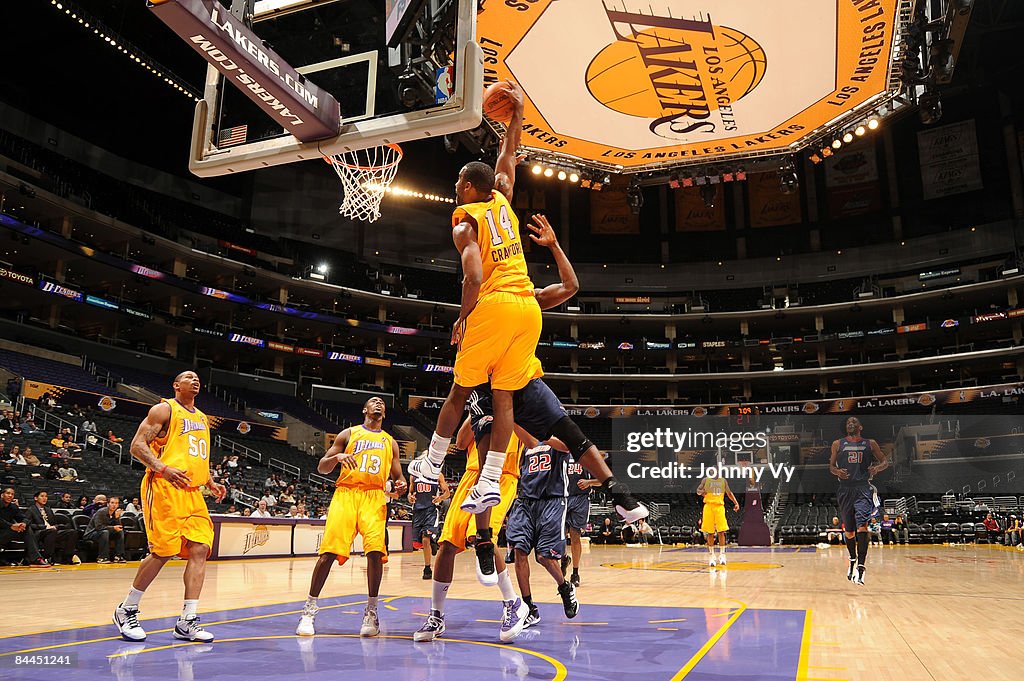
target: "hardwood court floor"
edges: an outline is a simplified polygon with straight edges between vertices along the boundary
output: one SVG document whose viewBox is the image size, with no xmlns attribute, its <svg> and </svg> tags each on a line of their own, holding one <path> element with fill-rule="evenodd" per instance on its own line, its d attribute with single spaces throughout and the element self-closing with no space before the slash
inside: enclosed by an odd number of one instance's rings
<svg viewBox="0 0 1024 681">
<path fill-rule="evenodd" d="M 228 561 L 210 564 L 200 609 L 219 641 L 212 646 L 181 645 L 166 632 L 180 608 L 182 562 L 171 562 L 143 600 L 142 618 L 151 635 L 146 643 L 127 646 L 116 638 L 109 614 L 128 588 L 135 566 L 85 566 L 44 570 L 0 569 L 0 588 L 6 613 L 0 624 L 0 679 L 116 679 L 124 681 L 279 678 L 281 673 L 304 672 L 304 678 L 338 678 L 338 673 L 357 672 L 361 678 L 418 679 L 631 679 L 868 680 L 1020 680 L 1019 633 L 1024 630 L 1024 553 L 993 546 L 871 547 L 866 587 L 856 587 L 845 580 L 846 552 L 841 548 L 788 547 L 729 550 L 727 568 L 708 569 L 706 550 L 669 547 L 594 547 L 584 553 L 579 617 L 565 621 L 550 578 L 536 565 L 533 571 L 534 594 L 544 621 L 509 647 L 497 645 L 498 593 L 477 584 L 470 556 L 460 557 L 449 599 L 448 631 L 442 643 L 412 645 L 408 640 L 429 606 L 430 582 L 421 579 L 421 555 L 393 555 L 382 584 L 382 638 L 371 642 L 355 638 L 365 597 L 365 574 L 360 557 L 333 571 L 323 594 L 328 605 L 318 618 L 318 638 L 297 640 L 292 634 L 308 585 L 312 559 Z M 13 665 L 18 650 L 59 656 L 73 651 L 72 669 L 44 669 Z"/>
</svg>

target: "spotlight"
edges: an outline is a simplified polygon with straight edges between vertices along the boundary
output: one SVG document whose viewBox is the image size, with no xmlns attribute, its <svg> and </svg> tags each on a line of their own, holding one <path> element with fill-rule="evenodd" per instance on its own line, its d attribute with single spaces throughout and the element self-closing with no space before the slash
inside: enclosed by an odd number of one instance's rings
<svg viewBox="0 0 1024 681">
<path fill-rule="evenodd" d="M 557 177 L 560 181 L 564 181 L 567 177 L 566 171 L 560 170 L 557 175 Z"/>
<path fill-rule="evenodd" d="M 833 155 L 833 151 L 830 147 L 826 146 L 821 149 L 821 154 L 823 158 L 826 158 Z"/>
<path fill-rule="evenodd" d="M 822 157 L 817 154 L 812 154 L 809 158 L 810 161 L 814 164 L 818 164 L 822 162 Z"/>
<path fill-rule="evenodd" d="M 329 270 L 329 266 L 325 263 L 320 263 L 316 268 L 317 272 L 321 274 L 327 274 Z"/>
<path fill-rule="evenodd" d="M 579 175 L 574 172 L 569 175 L 569 181 L 573 183 L 575 183 L 579 181 Z"/>
<path fill-rule="evenodd" d="M 866 134 L 866 128 L 862 125 L 858 125 L 854 131 L 856 136 L 862 136 Z"/>
<path fill-rule="evenodd" d="M 876 130 L 879 126 L 879 121 L 877 118 L 873 118 L 868 122 L 867 127 L 871 130 Z"/>
<path fill-rule="evenodd" d="M 832 148 L 837 149 L 841 148 L 842 144 L 841 140 L 837 138 L 831 143 Z"/>
<path fill-rule="evenodd" d="M 607 174 L 602 178 L 601 182 L 604 186 L 605 185 L 611 184 L 611 178 L 609 174 Z"/>
<path fill-rule="evenodd" d="M 532 173 L 536 175 L 538 175 L 542 173 L 543 169 L 539 164 L 535 164 L 532 168 Z"/>
<path fill-rule="evenodd" d="M 852 134 L 850 132 L 846 132 L 842 138 L 843 142 L 848 144 L 852 142 L 854 138 Z"/>
<path fill-rule="evenodd" d="M 580 183 L 582 188 L 591 188 L 592 182 L 590 178 L 584 177 Z"/>
<path fill-rule="evenodd" d="M 552 177 L 554 173 L 554 171 L 550 168 L 546 168 L 543 173 L 545 177 Z"/>
</svg>

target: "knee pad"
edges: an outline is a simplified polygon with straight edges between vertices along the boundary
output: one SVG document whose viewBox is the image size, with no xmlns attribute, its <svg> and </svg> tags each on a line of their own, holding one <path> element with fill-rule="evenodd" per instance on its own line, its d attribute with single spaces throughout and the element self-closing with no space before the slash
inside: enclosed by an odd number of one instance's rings
<svg viewBox="0 0 1024 681">
<path fill-rule="evenodd" d="M 593 444 L 585 435 L 574 421 L 570 417 L 564 416 L 554 424 L 551 430 L 551 434 L 559 439 L 568 446 L 571 454 L 577 458 L 581 457 Z"/>
</svg>

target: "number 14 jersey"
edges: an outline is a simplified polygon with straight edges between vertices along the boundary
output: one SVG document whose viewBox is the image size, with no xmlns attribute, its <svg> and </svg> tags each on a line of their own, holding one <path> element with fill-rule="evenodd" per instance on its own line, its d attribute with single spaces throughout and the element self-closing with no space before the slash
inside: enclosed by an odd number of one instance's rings
<svg viewBox="0 0 1024 681">
<path fill-rule="evenodd" d="M 478 300 L 491 292 L 503 292 L 524 295 L 533 295 L 534 286 L 529 276 L 519 232 L 519 220 L 505 196 L 497 190 L 492 190 L 490 201 L 460 205 L 453 211 L 452 224 L 453 228 L 470 217 L 475 224 L 478 244 L 482 258 L 482 281 L 478 296 Z"/>
<path fill-rule="evenodd" d="M 345 453 L 354 455 L 357 464 L 355 468 L 341 468 L 335 487 L 353 487 L 368 490 L 383 490 L 386 482 L 390 477 L 393 453 L 392 444 L 393 439 L 385 430 L 375 431 L 361 426 L 352 426 L 350 430 L 349 442 L 345 449 Z"/>
</svg>

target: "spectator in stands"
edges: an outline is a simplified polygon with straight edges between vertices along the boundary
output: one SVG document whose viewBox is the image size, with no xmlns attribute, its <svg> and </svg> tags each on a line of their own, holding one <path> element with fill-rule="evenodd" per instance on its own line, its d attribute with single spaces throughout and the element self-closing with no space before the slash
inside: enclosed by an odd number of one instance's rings
<svg viewBox="0 0 1024 681">
<path fill-rule="evenodd" d="M 832 521 L 826 531 L 825 536 L 827 543 L 836 545 L 845 543 L 843 529 L 838 517 L 833 515 Z"/>
<path fill-rule="evenodd" d="M 872 544 L 881 544 L 881 525 L 878 520 L 877 516 L 873 516 L 868 523 L 869 537 Z"/>
<path fill-rule="evenodd" d="M 14 465 L 8 462 L 4 464 L 3 474 L 0 478 L 0 482 L 5 485 L 11 485 L 16 484 L 17 478 L 14 474 Z"/>
<path fill-rule="evenodd" d="M 129 503 L 126 506 L 124 510 L 127 513 L 133 513 L 137 514 L 141 513 L 141 505 L 140 501 L 138 497 L 133 497 Z"/>
<path fill-rule="evenodd" d="M 78 502 L 75 508 L 85 511 L 88 506 L 89 502 L 88 497 L 84 495 L 79 497 Z"/>
<path fill-rule="evenodd" d="M 34 494 L 35 503 L 28 509 L 27 518 L 30 530 L 34 534 L 37 546 L 42 549 L 42 555 L 54 564 L 70 564 L 76 562 L 75 550 L 77 543 L 77 531 L 72 528 L 60 528 L 55 525 L 56 517 L 52 509 L 47 506 L 48 498 L 48 493 L 41 490 Z"/>
<path fill-rule="evenodd" d="M 15 423 L 13 419 L 13 412 L 9 411 L 4 411 L 2 417 L 0 417 L 0 435 L 4 435 L 9 433 L 14 429 Z"/>
<path fill-rule="evenodd" d="M 6 451 L 6 443 L 0 441 L 0 462 L 7 463 L 9 457 Z"/>
<path fill-rule="evenodd" d="M 7 380 L 7 393 L 13 405 L 16 401 L 21 392 L 21 380 L 17 377 L 13 377 Z"/>
<path fill-rule="evenodd" d="M 893 532 L 897 541 L 902 544 L 909 544 L 909 528 L 902 514 L 898 514 L 894 522 Z"/>
<path fill-rule="evenodd" d="M 235 504 L 229 504 L 229 505 L 225 512 L 225 515 L 234 516 L 238 516 L 240 515 Z"/>
<path fill-rule="evenodd" d="M 239 466 L 239 459 L 238 455 L 233 455 L 227 459 L 227 467 L 230 469 L 237 469 Z"/>
<path fill-rule="evenodd" d="M 279 503 L 286 504 L 295 504 L 296 502 L 295 498 L 293 494 L 294 488 L 290 485 L 278 498 Z"/>
<path fill-rule="evenodd" d="M 272 513 L 268 509 L 268 505 L 264 497 L 258 501 L 256 510 L 252 511 L 251 517 L 265 518 L 272 517 Z"/>
<path fill-rule="evenodd" d="M 39 397 L 38 402 L 47 408 L 52 408 L 56 406 L 57 402 L 54 396 L 47 390 Z"/>
<path fill-rule="evenodd" d="M 272 473 L 265 481 L 264 485 L 264 489 L 276 489 L 277 484 L 276 480 L 278 475 Z"/>
<path fill-rule="evenodd" d="M 648 544 L 654 537 L 654 532 L 650 525 L 643 518 L 636 523 L 637 537 L 641 544 Z"/>
<path fill-rule="evenodd" d="M 94 497 L 93 502 L 84 507 L 85 514 L 91 518 L 99 509 L 107 507 L 108 500 L 105 494 L 98 494 Z"/>
<path fill-rule="evenodd" d="M 23 456 L 27 466 L 40 466 L 41 464 L 40 460 L 34 455 L 31 447 L 26 447 Z"/>
<path fill-rule="evenodd" d="M 98 437 L 98 429 L 96 423 L 92 418 L 87 416 L 81 425 L 80 430 L 83 440 L 86 445 L 92 444 L 95 445 Z"/>
<path fill-rule="evenodd" d="M 1015 546 L 1021 543 L 1021 536 L 1022 528 L 1020 519 L 1018 519 L 1016 515 L 1011 514 L 1004 535 L 1004 544 L 1007 546 Z"/>
<path fill-rule="evenodd" d="M 597 536 L 595 539 L 595 543 L 604 544 L 609 544 L 613 543 L 614 538 L 614 528 L 610 518 L 605 518 L 600 528 Z"/>
<path fill-rule="evenodd" d="M 300 501 L 297 506 L 298 513 L 296 517 L 305 519 L 309 517 L 307 511 L 305 502 Z"/>
<path fill-rule="evenodd" d="M 64 509 L 73 510 L 77 507 L 74 504 L 71 493 L 69 492 L 64 492 L 61 496 L 60 500 L 55 504 L 55 508 L 60 509 Z"/>
<path fill-rule="evenodd" d="M 108 430 L 106 438 L 110 443 L 118 444 L 123 442 L 123 438 L 118 437 L 112 430 Z"/>
<path fill-rule="evenodd" d="M 242 512 L 242 517 L 251 517 L 252 513 L 252 511 L 249 507 L 245 507 Z"/>
<path fill-rule="evenodd" d="M 64 481 L 75 482 L 79 480 L 77 468 L 76 469 L 65 462 L 57 467 L 58 480 Z"/>
<path fill-rule="evenodd" d="M 14 412 L 12 435 L 18 435 L 23 434 L 22 425 L 22 421 L 20 413 Z"/>
<path fill-rule="evenodd" d="M 988 512 L 983 522 L 987 532 L 989 541 L 992 542 L 998 542 L 999 538 L 1000 530 L 998 522 L 993 517 L 992 513 Z"/>
<path fill-rule="evenodd" d="M 298 518 L 298 507 L 295 505 L 291 505 L 288 510 L 288 517 L 293 518 Z"/>
<path fill-rule="evenodd" d="M 267 507 L 272 508 L 277 505 L 277 500 L 272 491 L 267 490 L 264 495 L 259 501 L 265 502 Z"/>
<path fill-rule="evenodd" d="M 40 556 L 34 536 L 29 530 L 24 514 L 17 504 L 13 487 L 5 487 L 0 495 L 0 548 L 5 548 L 13 541 L 22 541 L 25 545 L 25 557 L 23 564 L 35 567 L 48 567 L 49 563 Z"/>
<path fill-rule="evenodd" d="M 894 523 L 890 518 L 888 514 L 883 514 L 883 518 L 881 522 L 881 535 L 883 544 L 888 545 L 895 543 L 893 527 L 894 529 Z"/>
<path fill-rule="evenodd" d="M 124 534 L 120 519 L 122 512 L 119 507 L 121 502 L 118 497 L 114 496 L 107 501 L 106 505 L 96 510 L 91 519 L 83 536 L 83 540 L 87 541 L 91 540 L 96 542 L 98 551 L 97 563 L 109 563 L 110 542 L 114 541 L 115 545 L 113 561 L 117 563 L 125 562 L 124 553 Z"/>
<path fill-rule="evenodd" d="M 327 515 L 327 508 L 321 504 L 317 509 L 316 517 L 320 519 L 326 519 Z"/>
<path fill-rule="evenodd" d="M 77 403 L 70 408 L 66 412 L 69 417 L 74 418 L 80 418 L 84 417 L 84 413 Z"/>
<path fill-rule="evenodd" d="M 26 465 L 19 446 L 15 445 L 8 454 L 5 463 L 10 463 L 16 465 Z"/>
<path fill-rule="evenodd" d="M 40 434 L 44 432 L 37 426 L 35 421 L 33 415 L 29 414 L 20 419 L 20 432 L 21 432 L 27 435 Z"/>
</svg>

